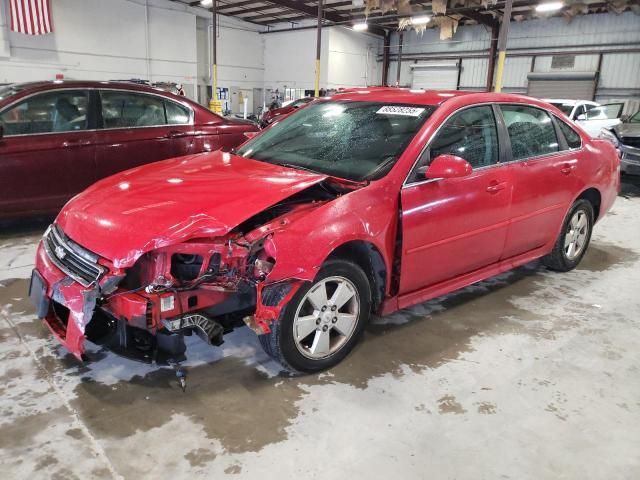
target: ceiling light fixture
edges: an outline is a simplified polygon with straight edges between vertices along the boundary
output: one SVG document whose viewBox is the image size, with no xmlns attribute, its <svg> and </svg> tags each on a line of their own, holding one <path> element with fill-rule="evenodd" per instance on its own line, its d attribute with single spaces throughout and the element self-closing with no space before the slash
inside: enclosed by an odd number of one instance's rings
<svg viewBox="0 0 640 480">
<path fill-rule="evenodd" d="M 427 15 L 425 15 L 421 16 L 411 17 L 411 23 L 414 25 L 423 25 L 429 23 L 431 19 L 431 17 Z"/>
<path fill-rule="evenodd" d="M 564 6 L 563 2 L 549 2 L 545 3 L 541 3 L 536 6 L 536 11 L 539 12 L 549 12 L 556 11 L 560 9 Z"/>
<path fill-rule="evenodd" d="M 201 6 L 206 7 L 211 7 L 213 3 L 213 0 L 201 0 L 200 2 Z"/>
<path fill-rule="evenodd" d="M 363 31 L 368 29 L 368 25 L 365 21 L 364 23 L 358 23 L 353 25 L 352 28 L 353 30 L 358 31 Z"/>
</svg>

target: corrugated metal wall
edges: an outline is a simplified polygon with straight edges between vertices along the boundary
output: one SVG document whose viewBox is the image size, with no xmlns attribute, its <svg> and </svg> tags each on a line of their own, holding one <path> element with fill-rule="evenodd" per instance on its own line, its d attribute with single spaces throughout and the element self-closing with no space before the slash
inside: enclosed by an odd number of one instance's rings
<svg viewBox="0 0 640 480">
<path fill-rule="evenodd" d="M 640 52 L 612 53 L 607 51 L 630 49 L 640 50 L 640 16 L 630 12 L 619 15 L 613 14 L 596 14 L 579 17 L 568 23 L 563 18 L 541 19 L 524 22 L 512 22 L 508 43 L 508 52 L 503 83 L 505 91 L 525 93 L 527 86 L 527 73 L 532 72 L 583 71 L 597 71 L 601 52 L 602 61 L 596 99 L 601 101 L 609 99 L 640 96 Z M 490 28 L 480 25 L 460 27 L 450 41 L 440 41 L 438 29 L 430 29 L 420 35 L 412 31 L 404 33 L 401 85 L 411 85 L 411 71 L 408 64 L 420 61 L 450 58 L 461 58 L 460 89 L 484 89 L 486 85 Z M 575 62 L 572 67 L 552 68 L 552 54 L 576 52 Z M 389 71 L 389 84 L 395 84 L 397 64 L 393 56 L 397 52 L 398 35 L 394 35 L 391 44 L 392 59 Z"/>
</svg>

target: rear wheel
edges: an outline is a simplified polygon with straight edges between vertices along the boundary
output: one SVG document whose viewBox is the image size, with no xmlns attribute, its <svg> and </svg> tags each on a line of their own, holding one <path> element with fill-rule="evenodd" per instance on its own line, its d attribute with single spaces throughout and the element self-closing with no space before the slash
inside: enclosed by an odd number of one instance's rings
<svg viewBox="0 0 640 480">
<path fill-rule="evenodd" d="M 272 332 L 259 337 L 265 352 L 291 371 L 314 372 L 334 366 L 348 354 L 360 338 L 368 320 L 371 307 L 371 289 L 367 278 L 361 268 L 351 262 L 340 260 L 330 260 L 323 266 L 312 284 L 302 287 L 285 308 L 280 319 L 272 324 Z"/>
<path fill-rule="evenodd" d="M 579 264 L 587 249 L 591 236 L 594 220 L 594 212 L 592 204 L 583 198 L 575 202 L 566 218 L 561 232 L 557 240 L 553 250 L 549 255 L 543 258 L 543 263 L 551 269 L 564 272 L 572 270 Z"/>
</svg>

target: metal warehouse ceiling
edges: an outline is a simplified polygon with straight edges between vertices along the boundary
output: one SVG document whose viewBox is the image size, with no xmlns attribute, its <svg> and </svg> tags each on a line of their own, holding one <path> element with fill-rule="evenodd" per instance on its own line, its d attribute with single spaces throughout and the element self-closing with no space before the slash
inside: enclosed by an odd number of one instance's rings
<svg viewBox="0 0 640 480">
<path fill-rule="evenodd" d="M 506 1 L 488 0 L 435 0 L 431 1 L 409 0 L 326 0 L 324 4 L 324 23 L 328 25 L 335 24 L 349 24 L 366 20 L 372 31 L 393 30 L 397 29 L 400 19 L 420 14 L 451 17 L 463 24 L 477 23 L 492 24 L 497 17 L 501 16 Z M 296 23 L 306 19 L 317 18 L 317 2 L 298 0 L 217 0 L 218 14 L 235 17 L 248 22 L 264 26 L 272 26 L 279 23 L 289 22 L 293 28 Z M 569 20 L 575 16 L 593 13 L 611 12 L 620 13 L 626 10 L 632 10 L 640 14 L 640 1 L 636 0 L 570 0 L 564 2 L 564 7 L 552 13 L 538 13 L 534 8 L 539 4 L 550 0 L 533 1 L 529 0 L 514 0 L 513 5 L 512 20 L 519 21 L 534 18 L 554 16 L 563 16 Z M 177 3 L 203 8 L 200 1 L 184 0 L 171 0 Z"/>
</svg>

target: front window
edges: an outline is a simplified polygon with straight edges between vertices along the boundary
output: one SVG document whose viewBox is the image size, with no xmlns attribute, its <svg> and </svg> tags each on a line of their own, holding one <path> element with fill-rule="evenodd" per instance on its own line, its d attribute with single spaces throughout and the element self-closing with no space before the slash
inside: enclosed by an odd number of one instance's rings
<svg viewBox="0 0 640 480">
<path fill-rule="evenodd" d="M 631 123 L 640 123 L 640 111 L 639 111 L 629 118 L 628 122 Z"/>
<path fill-rule="evenodd" d="M 238 154 L 248 158 L 291 167 L 305 169 L 329 175 L 355 180 L 375 179 L 384 176 L 392 167 L 434 109 L 430 106 L 389 104 L 374 102 L 323 101 L 306 108 L 274 125 L 259 136 L 239 149 Z"/>
<path fill-rule="evenodd" d="M 0 114 L 0 124 L 3 128 L 5 136 L 17 135 L 51 133 L 86 130 L 88 126 L 88 95 L 86 91 L 66 90 L 38 94 L 21 102 Z"/>
</svg>

